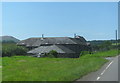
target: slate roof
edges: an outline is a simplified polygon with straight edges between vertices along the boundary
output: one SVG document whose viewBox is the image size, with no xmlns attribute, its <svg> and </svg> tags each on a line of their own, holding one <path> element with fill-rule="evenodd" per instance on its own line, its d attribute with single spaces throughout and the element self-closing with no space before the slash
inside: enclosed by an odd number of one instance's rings
<svg viewBox="0 0 120 83">
<path fill-rule="evenodd" d="M 38 40 L 40 39 L 38 38 L 29 38 L 25 40 L 23 40 L 17 43 L 17 45 L 22 45 L 31 46 Z"/>
<path fill-rule="evenodd" d="M 46 38 L 41 39 L 43 38 L 31 38 L 21 41 L 16 44 L 20 45 L 31 46 L 39 46 L 45 44 L 81 44 L 86 45 L 86 41 L 83 37 L 77 38 L 63 37 L 44 37 Z"/>
<path fill-rule="evenodd" d="M 51 45 L 49 46 L 41 46 L 32 50 L 26 53 L 33 53 L 31 54 L 42 53 L 48 53 L 52 50 L 54 50 L 58 52 L 59 53 L 76 53 L 62 45 Z"/>
</svg>

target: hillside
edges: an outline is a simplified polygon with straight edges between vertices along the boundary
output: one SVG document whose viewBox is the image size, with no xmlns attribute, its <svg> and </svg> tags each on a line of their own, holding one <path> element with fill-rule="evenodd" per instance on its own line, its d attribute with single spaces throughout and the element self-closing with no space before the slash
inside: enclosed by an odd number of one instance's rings
<svg viewBox="0 0 120 83">
<path fill-rule="evenodd" d="M 16 43 L 20 41 L 20 40 L 12 36 L 0 36 L 0 42 L 16 42 Z"/>
</svg>

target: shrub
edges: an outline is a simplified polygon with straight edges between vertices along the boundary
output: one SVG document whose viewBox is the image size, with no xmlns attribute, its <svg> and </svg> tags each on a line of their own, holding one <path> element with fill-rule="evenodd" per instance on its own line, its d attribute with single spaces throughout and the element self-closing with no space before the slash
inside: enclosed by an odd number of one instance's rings
<svg viewBox="0 0 120 83">
<path fill-rule="evenodd" d="M 48 57 L 55 58 L 57 58 L 57 53 L 58 55 L 57 51 L 53 50 L 52 50 L 48 53 Z"/>
<path fill-rule="evenodd" d="M 85 54 L 90 54 L 90 52 L 88 51 L 81 51 L 80 56 L 87 55 Z"/>
<path fill-rule="evenodd" d="M 3 57 L 6 56 L 21 55 L 25 55 L 27 51 L 27 48 L 19 46 L 18 46 L 15 44 L 3 44 L 2 47 L 2 55 Z"/>
</svg>

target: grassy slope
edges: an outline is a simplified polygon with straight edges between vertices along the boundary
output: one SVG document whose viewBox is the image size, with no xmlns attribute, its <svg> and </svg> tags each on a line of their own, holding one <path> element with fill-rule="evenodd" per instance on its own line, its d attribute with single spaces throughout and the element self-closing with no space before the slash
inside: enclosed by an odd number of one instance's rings
<svg viewBox="0 0 120 83">
<path fill-rule="evenodd" d="M 3 81 L 72 81 L 81 77 L 84 75 L 88 74 L 90 72 L 98 70 L 107 60 L 106 60 L 101 57 L 96 57 L 101 55 L 98 55 L 101 54 L 103 56 L 108 56 L 110 52 L 108 51 L 109 52 L 100 52 L 99 54 L 86 55 L 79 58 L 39 58 L 23 56 L 15 57 L 4 57 L 3 60 L 3 77 Z M 116 55 L 116 52 L 111 52 L 113 54 L 111 54 L 112 56 Z"/>
<path fill-rule="evenodd" d="M 2 68 L 0 68 L 0 83 L 2 80 Z M 0 58 L 0 66 L 2 66 L 2 58 Z"/>
</svg>

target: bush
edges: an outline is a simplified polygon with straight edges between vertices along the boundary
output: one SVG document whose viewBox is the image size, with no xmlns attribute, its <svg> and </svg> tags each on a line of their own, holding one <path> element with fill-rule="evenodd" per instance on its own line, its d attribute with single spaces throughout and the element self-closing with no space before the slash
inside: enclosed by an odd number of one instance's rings
<svg viewBox="0 0 120 83">
<path fill-rule="evenodd" d="M 85 54 L 90 54 L 90 52 L 88 51 L 81 51 L 80 56 L 87 55 Z"/>
<path fill-rule="evenodd" d="M 52 50 L 48 53 L 48 57 L 55 58 L 57 58 L 57 53 L 58 55 L 57 51 L 53 50 Z"/>
<path fill-rule="evenodd" d="M 2 55 L 3 57 L 6 56 L 21 55 L 25 55 L 27 51 L 27 48 L 19 46 L 15 45 L 17 44 L 12 44 L 8 43 L 10 44 L 3 44 L 2 47 Z"/>
</svg>

